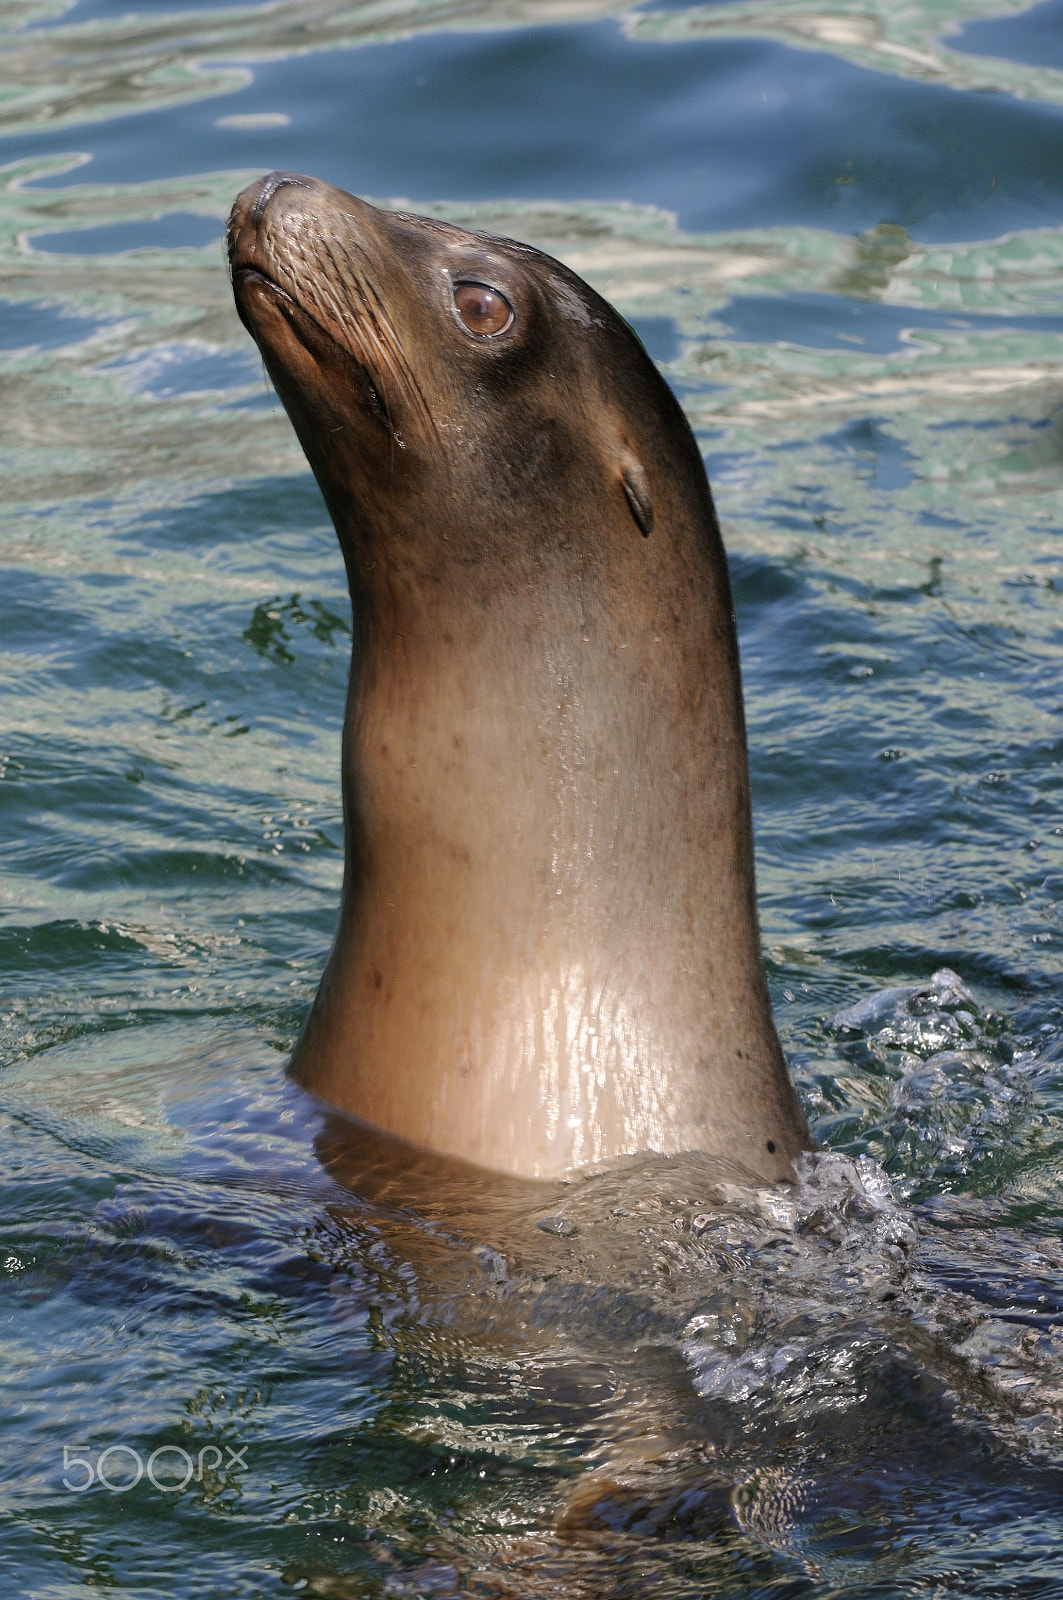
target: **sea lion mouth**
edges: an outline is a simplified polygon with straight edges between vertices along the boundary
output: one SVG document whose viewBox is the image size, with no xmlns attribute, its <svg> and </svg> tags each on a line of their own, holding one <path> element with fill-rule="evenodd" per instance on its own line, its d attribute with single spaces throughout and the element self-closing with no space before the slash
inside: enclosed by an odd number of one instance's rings
<svg viewBox="0 0 1063 1600">
<path fill-rule="evenodd" d="M 248 332 L 258 341 L 258 330 L 247 306 L 246 291 L 249 286 L 264 288 L 279 308 L 294 337 L 311 356 L 316 358 L 324 354 L 341 360 L 347 368 L 352 387 L 361 392 L 369 409 L 385 427 L 393 439 L 403 449 L 405 445 L 394 424 L 386 401 L 366 364 L 294 295 L 257 264 L 234 263 L 231 272 L 237 311 Z"/>
<path fill-rule="evenodd" d="M 231 270 L 234 283 L 240 281 L 259 280 L 280 296 L 285 299 L 296 303 L 291 295 L 273 278 L 257 264 L 234 262 Z M 242 317 L 243 315 L 242 307 L 237 306 Z"/>
<path fill-rule="evenodd" d="M 298 310 L 302 310 L 293 296 L 266 272 L 256 265 L 233 263 L 231 267 L 231 275 L 237 312 L 247 331 L 255 338 L 256 330 L 253 319 L 247 311 L 245 296 L 237 291 L 239 287 L 255 284 L 263 286 L 277 299 Z M 320 328 L 321 332 L 327 336 L 327 330 Z"/>
</svg>

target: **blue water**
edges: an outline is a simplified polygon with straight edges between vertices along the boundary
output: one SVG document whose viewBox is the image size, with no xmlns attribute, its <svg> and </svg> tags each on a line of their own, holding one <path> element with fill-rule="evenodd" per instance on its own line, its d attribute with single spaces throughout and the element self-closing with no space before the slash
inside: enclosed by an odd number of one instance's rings
<svg viewBox="0 0 1063 1600">
<path fill-rule="evenodd" d="M 5 491 L 0 511 L 0 961 L 2 1591 L 25 1596 L 367 1596 L 1057 1597 L 1063 1594 L 1063 985 L 1063 62 L 1056 0 L 1023 13 L 983 0 L 822 13 L 785 1 L 510 7 L 487 0 L 284 0 L 278 5 L 29 0 L 0 13 L 0 329 Z M 721 1195 L 704 1161 L 647 1159 L 534 1198 L 500 1184 L 463 1194 L 425 1171 L 402 1198 L 283 1072 L 331 941 L 343 867 L 337 765 L 352 623 L 335 536 L 285 417 L 232 308 L 220 238 L 238 188 L 276 165 L 540 245 L 589 279 L 634 324 L 685 406 L 705 453 L 731 558 L 747 700 L 764 954 L 781 1036 L 822 1150 L 793 1196 Z"/>
<path fill-rule="evenodd" d="M 967 23 L 959 32 L 959 37 L 951 41 L 954 48 L 984 55 L 994 55 L 1021 62 L 1056 68 L 1063 66 L 1063 9 L 1058 0 L 1045 0 L 1017 17 L 997 18 L 991 17 Z"/>
<path fill-rule="evenodd" d="M 909 82 L 770 41 L 737 38 L 675 44 L 631 40 L 613 20 L 590 25 L 426 36 L 257 64 L 253 83 L 236 92 L 80 127 L 75 148 L 92 151 L 95 183 L 132 183 L 144 178 L 144 146 L 153 147 L 152 178 L 174 177 L 226 164 L 306 169 L 352 191 L 413 200 L 524 198 L 624 200 L 667 208 L 690 231 L 804 223 L 852 233 L 889 221 L 917 230 L 922 240 L 991 238 L 1011 229 L 1063 220 L 1058 174 L 1063 157 L 1063 108 Z M 8 159 L 69 150 L 70 133 L 9 135 Z M 286 116 L 288 125 L 263 129 L 224 126 L 225 117 Z"/>
</svg>

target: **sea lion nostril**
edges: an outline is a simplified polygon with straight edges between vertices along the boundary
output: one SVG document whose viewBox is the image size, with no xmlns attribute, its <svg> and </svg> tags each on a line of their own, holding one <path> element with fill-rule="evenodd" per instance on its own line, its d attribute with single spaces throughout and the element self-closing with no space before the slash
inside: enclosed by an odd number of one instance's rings
<svg viewBox="0 0 1063 1600">
<path fill-rule="evenodd" d="M 291 171 L 279 170 L 268 175 L 262 182 L 251 213 L 251 220 L 257 221 L 261 218 L 269 202 L 279 190 L 287 186 L 308 189 L 311 183 L 302 175 Z"/>
</svg>

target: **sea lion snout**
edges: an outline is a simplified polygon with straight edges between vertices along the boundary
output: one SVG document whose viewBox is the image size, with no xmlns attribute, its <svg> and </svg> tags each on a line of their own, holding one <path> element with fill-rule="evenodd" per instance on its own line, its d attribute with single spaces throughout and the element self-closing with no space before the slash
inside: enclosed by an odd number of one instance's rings
<svg viewBox="0 0 1063 1600">
<path fill-rule="evenodd" d="M 317 182 L 292 171 L 275 171 L 246 187 L 237 197 L 231 210 L 227 228 L 227 246 L 231 270 L 252 264 L 257 254 L 258 230 L 270 201 L 283 188 L 311 189 Z"/>
<path fill-rule="evenodd" d="M 294 171 L 278 170 L 251 184 L 238 195 L 231 210 L 227 238 L 230 263 L 234 268 L 243 263 L 245 253 L 254 254 L 263 229 L 272 229 L 279 240 L 287 226 L 303 224 L 314 228 L 324 239 L 342 220 L 349 226 L 352 219 L 356 219 L 361 228 L 372 232 L 372 219 L 381 215 L 376 207 L 321 180 Z"/>
<path fill-rule="evenodd" d="M 260 348 L 266 367 L 292 419 L 328 500 L 356 477 L 364 498 L 374 472 L 396 477 L 396 450 L 407 451 L 412 444 L 430 453 L 438 451 L 438 431 L 416 367 L 407 354 L 411 330 L 394 313 L 394 304 L 416 304 L 417 294 L 389 232 L 389 215 L 353 196 L 298 173 L 276 172 L 243 190 L 233 206 L 228 231 L 229 258 L 238 313 Z"/>
<path fill-rule="evenodd" d="M 250 195 L 252 217 L 256 219 L 261 215 L 272 196 L 283 187 L 292 187 L 307 190 L 323 187 L 318 181 L 295 172 L 283 170 L 277 170 L 269 174 L 256 185 L 243 193 Z"/>
</svg>

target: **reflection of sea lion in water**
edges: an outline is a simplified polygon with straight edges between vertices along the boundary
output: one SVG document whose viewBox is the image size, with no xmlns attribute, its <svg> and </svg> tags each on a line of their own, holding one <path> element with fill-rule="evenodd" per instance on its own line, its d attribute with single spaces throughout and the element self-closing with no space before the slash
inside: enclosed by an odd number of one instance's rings
<svg viewBox="0 0 1063 1600">
<path fill-rule="evenodd" d="M 643 1149 L 718 1153 L 769 1179 L 786 1179 L 808 1139 L 770 1015 L 756 920 L 748 775 L 735 634 L 725 560 L 698 447 L 673 395 L 625 323 L 580 278 L 533 249 L 417 217 L 381 211 L 311 178 L 275 173 L 238 197 L 228 232 L 236 300 L 298 433 L 338 531 L 356 615 L 355 661 L 344 733 L 346 881 L 335 947 L 293 1062 L 300 1080 L 337 1106 L 414 1144 L 520 1175 L 543 1176 Z"/>
</svg>

